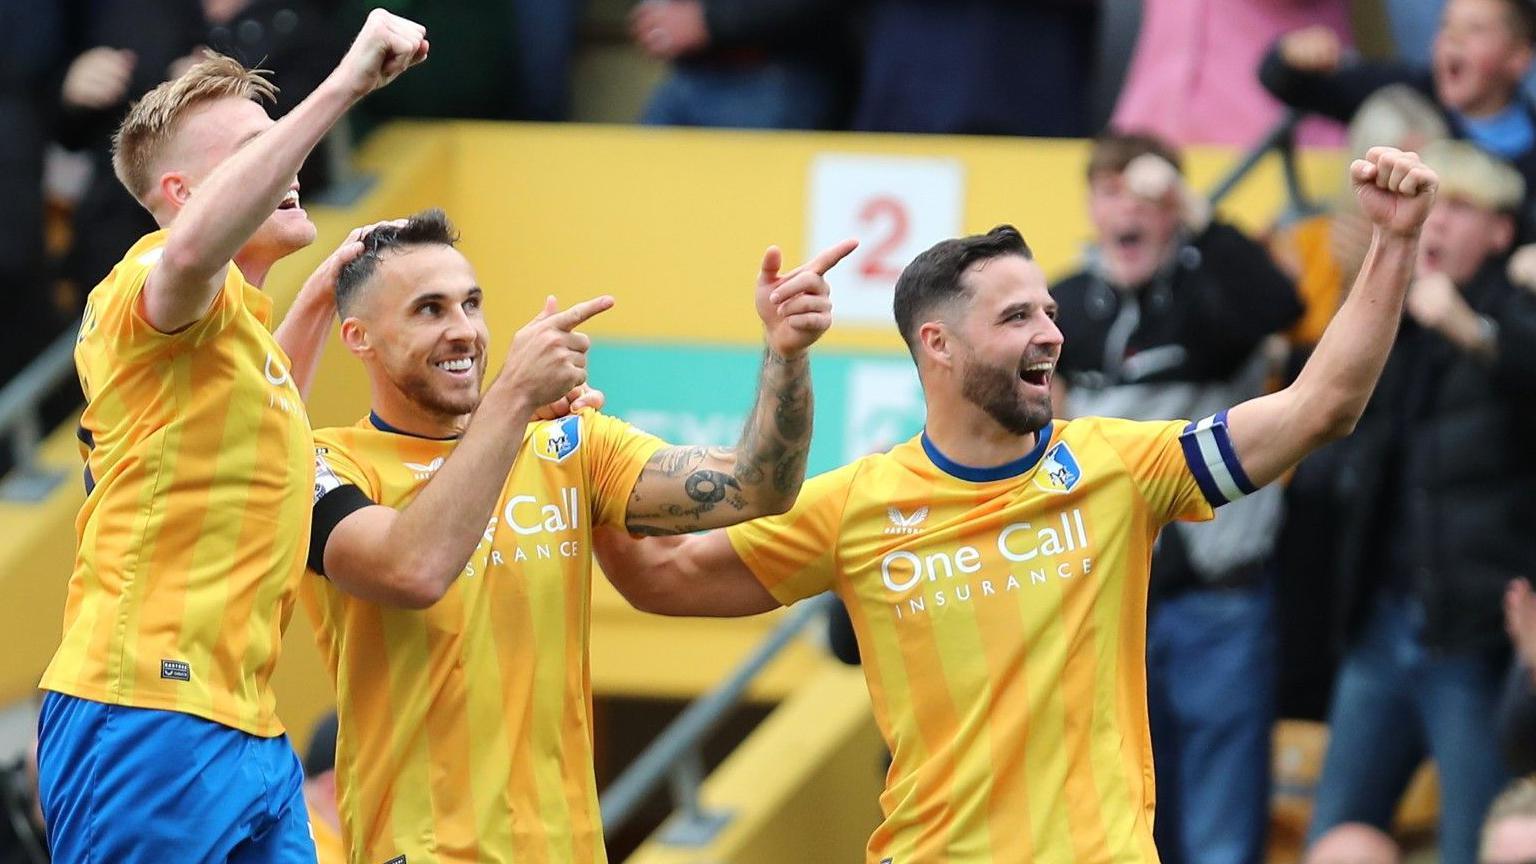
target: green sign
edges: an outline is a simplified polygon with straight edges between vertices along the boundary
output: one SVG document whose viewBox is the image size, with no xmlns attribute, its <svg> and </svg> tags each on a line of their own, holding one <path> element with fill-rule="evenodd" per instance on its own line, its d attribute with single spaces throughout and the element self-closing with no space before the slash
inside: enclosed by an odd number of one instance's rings
<svg viewBox="0 0 1536 864">
<path fill-rule="evenodd" d="M 674 444 L 730 445 L 736 442 L 755 395 L 761 352 L 745 348 L 662 345 L 608 341 L 593 345 L 590 355 L 591 382 L 608 395 L 606 411 Z M 924 408 L 915 368 L 906 354 L 843 353 L 813 350 L 812 371 L 816 401 L 814 434 L 809 467 L 810 474 L 822 473 L 866 454 L 884 450 L 915 435 L 923 426 Z"/>
</svg>

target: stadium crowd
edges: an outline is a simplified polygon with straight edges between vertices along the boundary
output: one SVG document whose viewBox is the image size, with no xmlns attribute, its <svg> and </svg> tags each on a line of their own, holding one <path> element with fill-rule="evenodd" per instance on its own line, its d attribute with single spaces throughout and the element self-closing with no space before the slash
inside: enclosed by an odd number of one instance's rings
<svg viewBox="0 0 1536 864">
<path fill-rule="evenodd" d="M 628 13 L 628 38 L 666 71 L 638 119 L 642 124 L 1094 138 L 1083 175 L 1094 238 L 1078 267 L 1051 279 L 1064 345 L 1053 399 L 1058 416 L 1097 415 L 1149 421 L 1202 417 L 1292 381 L 1360 273 L 1372 230 L 1341 177 L 1339 197 L 1250 238 L 1221 217 L 1183 178 L 1181 148 L 1203 144 L 1250 147 L 1291 107 L 1307 113 L 1301 144 L 1342 147 L 1362 158 L 1376 144 L 1417 151 L 1440 175 L 1439 198 L 1426 220 L 1401 330 L 1376 391 L 1352 435 L 1309 456 L 1287 480 L 1226 507 L 1211 523 L 1169 526 L 1153 553 L 1146 672 L 1158 786 L 1157 849 L 1165 864 L 1236 864 L 1263 861 L 1271 792 L 1271 728 L 1281 716 L 1327 719 L 1331 736 L 1317 789 L 1307 860 L 1316 864 L 1398 861 L 1392 818 L 1416 767 L 1433 759 L 1440 781 L 1439 854 L 1447 864 L 1516 864 L 1536 859 L 1536 785 L 1518 778 L 1536 770 L 1536 531 L 1536 201 L 1536 105 L 1528 94 L 1536 35 L 1536 5 L 1525 0 L 1387 0 L 1373 19 L 1342 0 L 1040 0 L 644 0 Z M 112 135 L 133 103 L 213 50 L 274 71 L 280 117 L 315 90 L 341 58 L 370 4 L 341 0 L 0 0 L 0 117 L 0 192 L 13 215 L 0 257 L 12 311 L 0 324 L 0 383 L 18 372 L 79 314 L 88 292 L 156 222 L 112 174 Z M 425 66 L 357 106 L 350 129 L 310 156 L 299 176 L 308 196 L 330 183 L 350 138 L 390 116 L 567 120 L 583 7 L 575 0 L 477 0 L 461 4 L 395 3 L 456 49 L 453 65 Z M 45 188 L 45 164 L 62 148 L 85 169 L 63 203 Z M 1128 58 L 1104 47 L 1129 11 L 1141 20 Z M 1363 57 L 1354 36 L 1391 34 L 1396 54 Z M 12 861 L 37 848 L 17 826 Z M 306 772 L 329 777 L 324 754 L 309 756 Z"/>
</svg>

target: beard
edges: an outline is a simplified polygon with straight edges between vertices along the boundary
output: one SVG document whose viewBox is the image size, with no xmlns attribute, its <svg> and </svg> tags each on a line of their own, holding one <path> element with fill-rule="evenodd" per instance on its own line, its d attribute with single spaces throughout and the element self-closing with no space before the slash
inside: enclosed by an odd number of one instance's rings
<svg viewBox="0 0 1536 864">
<path fill-rule="evenodd" d="M 435 416 L 442 418 L 455 418 L 472 413 L 480 402 L 484 373 L 484 367 L 476 363 L 477 374 L 475 387 L 449 390 L 436 385 L 432 378 L 432 373 L 424 371 L 417 367 L 394 378 L 397 387 L 413 403 Z"/>
<path fill-rule="evenodd" d="M 1012 433 L 1022 436 L 1036 433 L 1051 422 L 1053 414 L 1049 396 L 1039 399 L 1022 399 L 1018 393 L 1019 376 L 1018 369 L 988 365 L 973 357 L 969 358 L 962 375 L 961 390 L 962 396 L 984 411 L 1002 427 Z"/>
</svg>

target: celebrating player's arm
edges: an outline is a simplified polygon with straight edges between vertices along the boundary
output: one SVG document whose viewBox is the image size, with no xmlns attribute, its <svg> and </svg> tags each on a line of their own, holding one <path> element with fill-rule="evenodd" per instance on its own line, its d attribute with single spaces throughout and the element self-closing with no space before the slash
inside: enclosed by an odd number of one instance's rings
<svg viewBox="0 0 1536 864">
<path fill-rule="evenodd" d="M 1276 479 L 1314 449 L 1350 433 L 1361 416 L 1385 364 L 1402 316 L 1404 300 L 1412 273 L 1420 230 L 1433 204 L 1439 178 L 1414 154 L 1379 146 L 1349 167 L 1359 204 L 1374 226 L 1373 241 L 1355 285 L 1295 382 L 1280 391 L 1239 404 L 1226 412 L 1227 433 L 1243 480 L 1256 489 Z"/>
<path fill-rule="evenodd" d="M 426 59 L 429 48 L 424 27 L 381 10 L 372 12 L 338 67 L 314 92 L 277 123 L 243 142 L 237 151 L 200 181 L 173 170 L 157 177 L 164 196 L 180 209 L 168 229 L 162 258 L 149 275 L 141 296 L 141 313 L 156 330 L 174 334 L 203 318 L 224 284 L 224 275 L 233 257 L 297 189 L 296 175 L 303 161 L 336 121 L 357 101 Z M 306 377 L 320 342 L 308 345 L 299 338 L 283 344 L 298 377 Z M 328 320 L 332 311 L 322 303 L 307 303 L 296 308 L 297 315 Z M 285 336 L 313 335 L 314 327 L 289 327 Z"/>
<path fill-rule="evenodd" d="M 804 478 L 812 427 L 813 403 L 807 350 L 831 326 L 831 294 L 824 275 L 858 245 L 847 239 L 824 250 L 802 266 L 781 275 L 781 252 L 772 246 L 765 253 L 755 292 L 756 310 L 764 325 L 766 345 L 755 406 L 735 447 L 667 447 L 656 452 L 644 466 L 632 490 L 624 520 L 630 533 L 651 536 L 681 534 L 739 523 L 757 517 L 785 512 L 793 505 Z"/>
<path fill-rule="evenodd" d="M 542 311 L 515 335 L 505 363 L 478 406 L 453 453 L 409 505 L 399 510 L 370 502 L 358 487 L 340 481 L 322 457 L 317 457 L 317 494 L 322 494 L 315 513 L 310 566 L 349 593 L 374 603 L 420 609 L 435 603 L 452 584 L 479 543 L 522 444 L 526 426 L 546 404 L 564 400 L 568 409 L 594 407 L 599 396 L 574 393 L 586 380 L 589 337 L 574 328 L 613 305 L 612 297 L 601 296 L 559 311 L 552 296 Z"/>
</svg>

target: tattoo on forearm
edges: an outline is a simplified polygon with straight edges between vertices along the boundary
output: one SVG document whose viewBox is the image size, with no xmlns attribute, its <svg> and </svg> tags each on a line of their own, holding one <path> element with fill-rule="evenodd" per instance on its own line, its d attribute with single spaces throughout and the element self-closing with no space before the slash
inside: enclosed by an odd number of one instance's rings
<svg viewBox="0 0 1536 864">
<path fill-rule="evenodd" d="M 705 517 L 722 505 L 738 512 L 768 513 L 771 505 L 783 505 L 803 481 L 811 432 L 813 404 L 807 358 L 786 359 L 768 351 L 764 357 L 756 402 L 736 448 L 680 447 L 661 450 L 644 466 L 627 510 L 626 526 L 632 533 L 651 536 L 686 533 L 733 521 Z M 660 480 L 667 493 L 655 493 Z M 681 488 L 673 484 L 681 478 Z"/>
</svg>

